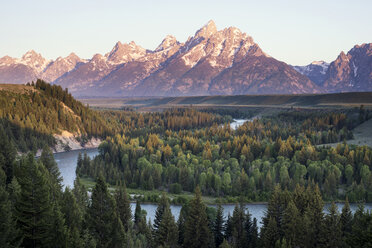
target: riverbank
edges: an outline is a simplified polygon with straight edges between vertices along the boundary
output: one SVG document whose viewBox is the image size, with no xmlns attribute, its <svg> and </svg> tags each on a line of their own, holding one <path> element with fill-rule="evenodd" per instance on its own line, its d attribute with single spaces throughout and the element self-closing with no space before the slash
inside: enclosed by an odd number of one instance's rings
<svg viewBox="0 0 372 248">
<path fill-rule="evenodd" d="M 63 134 L 57 134 L 53 135 L 56 140 L 57 143 L 55 147 L 51 147 L 53 154 L 57 154 L 62 153 L 73 151 L 81 151 L 89 149 L 93 149 L 98 148 L 102 141 L 100 138 L 96 138 L 94 137 L 89 140 L 83 144 L 79 141 L 80 136 L 75 136 L 71 133 L 65 131 L 61 133 Z M 36 157 L 38 157 L 41 155 L 42 149 L 39 149 L 36 153 Z"/>
<path fill-rule="evenodd" d="M 127 191 L 131 198 L 131 201 L 134 202 L 139 199 L 144 203 L 157 203 L 157 202 L 161 195 L 165 191 L 157 190 L 158 189 L 151 190 L 135 189 L 131 188 L 127 188 Z M 234 205 L 240 202 L 240 196 L 235 197 L 231 196 L 224 197 L 202 196 L 203 201 L 208 205 L 214 205 L 219 203 L 227 205 Z M 183 192 L 179 194 L 169 193 L 171 192 L 166 192 L 166 194 L 174 205 L 181 205 L 185 202 L 191 200 L 194 196 L 194 194 L 190 192 Z M 82 177 L 84 178 L 80 178 L 80 182 L 90 191 L 95 185 L 95 181 L 91 178 Z M 258 204 L 256 205 L 264 204 L 268 203 L 264 201 L 259 201 L 255 202 L 251 201 L 245 201 L 245 203 L 250 204 Z M 116 187 L 117 186 L 109 185 L 109 189 L 111 192 L 115 191 Z"/>
<path fill-rule="evenodd" d="M 157 189 L 151 190 L 135 189 L 131 188 L 127 188 L 127 191 L 130 196 L 131 202 L 135 202 L 138 198 L 143 204 L 157 204 L 158 200 L 164 191 L 158 190 Z M 203 201 L 208 205 L 215 205 L 219 203 L 226 205 L 235 205 L 236 203 L 240 203 L 241 199 L 239 196 L 234 197 L 234 196 L 219 197 L 207 196 L 202 196 Z M 190 192 L 184 192 L 177 194 L 166 192 L 166 194 L 170 200 L 173 205 L 181 205 L 185 202 L 191 200 L 194 196 L 194 194 Z M 95 181 L 91 178 L 80 178 L 80 181 L 90 192 L 95 185 Z M 269 203 L 266 201 L 248 201 L 246 200 L 242 203 L 252 205 L 266 205 Z M 341 199 L 331 201 L 323 200 L 325 204 L 331 204 L 333 201 L 337 204 L 343 204 L 346 202 Z M 116 186 L 109 185 L 109 189 L 112 193 L 116 190 Z M 367 202 L 364 204 L 372 205 L 372 203 Z M 354 202 L 350 203 L 358 204 Z"/>
<path fill-rule="evenodd" d="M 85 149 L 96 148 L 101 144 L 102 140 L 98 138 L 93 137 L 83 144 L 80 140 L 81 136 L 77 136 L 67 131 L 64 131 L 60 134 L 55 134 L 54 137 L 57 141 L 57 145 L 53 148 L 54 153 L 62 152 L 70 150 L 76 150 Z"/>
</svg>

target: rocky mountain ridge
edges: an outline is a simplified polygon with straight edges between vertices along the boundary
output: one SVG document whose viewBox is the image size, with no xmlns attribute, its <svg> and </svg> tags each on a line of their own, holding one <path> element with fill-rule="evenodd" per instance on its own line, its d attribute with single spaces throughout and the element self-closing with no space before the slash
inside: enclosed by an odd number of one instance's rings
<svg viewBox="0 0 372 248">
<path fill-rule="evenodd" d="M 60 57 L 53 61 L 44 59 L 41 55 L 33 51 L 27 52 L 20 60 L 6 56 L 0 59 L 0 83 L 23 83 L 40 78 L 69 89 L 74 96 L 112 96 L 116 97 L 125 96 L 183 96 L 206 95 L 261 94 L 296 94 L 347 91 L 371 89 L 370 44 L 355 47 L 347 54 L 342 54 L 330 65 L 323 61 L 313 63 L 307 66 L 291 66 L 268 55 L 254 42 L 253 38 L 234 27 L 218 30 L 214 22 L 210 21 L 182 44 L 174 36 L 168 35 L 155 50 L 149 50 L 141 47 L 134 42 L 126 43 L 117 42 L 111 51 L 103 55 L 97 54 L 90 59 L 82 59 L 73 53 L 64 58 Z M 357 66 L 360 76 L 352 74 Z"/>
</svg>

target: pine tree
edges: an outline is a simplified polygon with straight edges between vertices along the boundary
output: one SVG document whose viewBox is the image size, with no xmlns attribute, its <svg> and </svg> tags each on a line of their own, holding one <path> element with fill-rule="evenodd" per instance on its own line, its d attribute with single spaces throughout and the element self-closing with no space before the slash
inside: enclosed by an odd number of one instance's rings
<svg viewBox="0 0 372 248">
<path fill-rule="evenodd" d="M 276 243 L 280 238 L 280 236 L 276 221 L 274 218 L 270 218 L 266 229 L 264 233 L 263 234 L 262 240 L 263 244 L 263 247 L 269 248 L 274 247 Z"/>
<path fill-rule="evenodd" d="M 13 177 L 13 178 L 10 184 L 8 184 L 8 187 L 9 199 L 11 203 L 12 207 L 12 211 L 14 212 L 15 205 L 16 203 L 19 199 L 21 192 L 21 187 L 16 177 Z"/>
<path fill-rule="evenodd" d="M 17 174 L 17 179 L 21 187 L 21 194 L 15 206 L 15 215 L 17 220 L 17 224 L 23 234 L 24 239 L 23 240 L 22 245 L 28 247 L 45 247 L 52 246 L 53 242 L 51 239 L 53 209 L 52 202 L 50 198 L 50 187 L 48 184 L 48 172 L 43 166 L 35 161 L 33 155 L 30 153 L 27 157 L 23 157 L 20 162 L 19 171 Z"/>
<path fill-rule="evenodd" d="M 249 232 L 248 239 L 248 247 L 251 248 L 255 248 L 259 246 L 259 236 L 258 232 L 257 219 L 255 218 L 253 218 L 253 222 L 250 233 Z"/>
<path fill-rule="evenodd" d="M 354 217 L 352 229 L 352 234 L 349 239 L 348 244 L 352 247 L 372 247 L 372 231 L 371 233 L 372 225 L 372 212 L 364 210 L 364 205 L 360 204 L 358 208 L 354 214 Z"/>
<path fill-rule="evenodd" d="M 168 202 L 167 202 L 163 212 L 160 224 L 157 230 L 156 235 L 155 243 L 157 246 L 166 247 L 171 247 L 169 248 L 177 247 L 178 239 L 178 233 L 177 226 L 175 222 L 174 217 L 171 212 L 170 207 Z"/>
<path fill-rule="evenodd" d="M 225 229 L 224 237 L 227 241 L 231 242 L 232 241 L 233 227 L 234 229 L 233 225 L 232 218 L 229 213 L 228 217 L 227 215 L 227 220 L 226 220 L 224 229 Z"/>
<path fill-rule="evenodd" d="M 187 201 L 186 203 L 184 203 L 181 209 L 179 217 L 177 223 L 179 233 L 178 238 L 178 244 L 181 245 L 184 243 L 185 228 L 185 224 L 188 216 L 189 210 L 189 205 Z"/>
<path fill-rule="evenodd" d="M 225 238 L 219 247 L 220 248 L 231 248 L 231 247 L 227 241 L 226 240 Z"/>
<path fill-rule="evenodd" d="M 92 191 L 91 204 L 88 209 L 88 218 L 87 222 L 92 235 L 95 239 L 97 243 L 97 247 L 109 247 L 112 241 L 112 235 L 114 231 L 115 222 L 117 217 L 116 213 L 116 209 L 114 200 L 108 191 L 107 185 L 101 175 L 97 180 L 95 186 Z"/>
<path fill-rule="evenodd" d="M 131 215 L 130 201 L 127 192 L 125 184 L 121 184 L 117 189 L 115 192 L 115 198 L 117 205 L 118 216 L 120 217 L 123 226 L 125 231 L 127 232 L 131 225 L 132 213 Z"/>
<path fill-rule="evenodd" d="M 53 205 L 51 219 L 52 223 L 51 224 L 50 232 L 50 236 L 49 238 L 54 242 L 53 247 L 59 248 L 68 247 L 68 234 L 65 225 L 65 221 L 63 216 L 57 203 L 54 203 Z"/>
<path fill-rule="evenodd" d="M 243 205 L 241 203 L 240 205 L 236 204 L 233 212 L 232 221 L 233 230 L 232 237 L 232 243 L 234 247 L 244 247 L 246 240 L 245 230 L 244 223 L 245 218 L 244 209 Z"/>
<path fill-rule="evenodd" d="M 342 234 L 340 224 L 340 219 L 336 204 L 333 201 L 329 209 L 329 213 L 325 218 L 325 231 L 324 229 L 325 235 L 325 246 L 328 247 L 340 247 L 342 243 Z"/>
<path fill-rule="evenodd" d="M 6 134 L 4 129 L 3 128 L 1 124 L 0 127 L 0 165 L 5 173 L 6 177 L 6 184 L 10 183 L 13 177 L 14 171 L 13 173 L 13 169 L 16 153 L 16 151 L 13 145 L 9 140 L 9 138 Z"/>
<path fill-rule="evenodd" d="M 309 247 L 316 247 L 321 246 L 324 242 L 325 237 L 324 236 L 324 219 L 323 208 L 324 204 L 320 192 L 319 187 L 316 185 L 312 187 L 309 185 L 306 191 L 307 197 L 309 199 L 309 203 L 305 211 L 304 217 L 307 235 L 306 236 Z"/>
<path fill-rule="evenodd" d="M 164 192 L 163 192 L 161 196 L 155 213 L 155 217 L 153 227 L 155 235 L 153 236 L 156 236 L 156 233 L 160 225 L 162 218 L 162 216 L 167 205 L 168 204 L 169 204 L 168 200 Z"/>
<path fill-rule="evenodd" d="M 82 247 L 83 241 L 80 235 L 82 228 L 82 222 L 83 220 L 82 211 L 76 200 L 74 195 L 69 188 L 66 188 L 62 195 L 61 204 L 61 211 L 65 218 L 65 222 L 68 229 L 68 237 L 69 247 Z"/>
<path fill-rule="evenodd" d="M 223 231 L 224 223 L 223 209 L 220 203 L 219 202 L 217 209 L 217 213 L 213 228 L 215 245 L 217 247 L 219 247 L 222 243 L 224 239 Z"/>
<path fill-rule="evenodd" d="M 110 244 L 108 247 L 117 248 L 122 248 L 126 247 L 126 237 L 124 228 L 120 218 L 118 217 L 116 213 L 114 215 L 114 221 L 111 235 L 111 239 Z"/>
<path fill-rule="evenodd" d="M 341 231 L 342 235 L 343 247 L 347 247 L 346 245 L 351 234 L 352 230 L 352 224 L 353 218 L 348 199 L 347 197 L 340 216 L 340 221 Z"/>
<path fill-rule="evenodd" d="M 137 200 L 136 203 L 134 218 L 134 224 L 137 225 L 139 224 L 142 218 L 142 215 L 141 208 L 139 200 Z"/>
<path fill-rule="evenodd" d="M 61 186 L 62 180 L 63 180 L 58 167 L 57 163 L 56 163 L 52 152 L 48 146 L 44 146 L 40 158 L 40 160 L 42 163 L 44 165 L 51 175 L 54 182 L 59 186 L 59 190 L 63 189 L 62 188 Z"/>
<path fill-rule="evenodd" d="M 6 176 L 4 172 L 0 166 L 0 224 L 0 247 L 8 248 L 13 247 L 18 247 L 21 241 L 23 241 L 19 239 L 20 236 L 19 231 L 16 227 L 16 223 L 13 218 L 12 208 L 12 204 L 9 198 L 9 195 L 5 188 Z"/>
<path fill-rule="evenodd" d="M 84 215 L 87 209 L 89 200 L 86 188 L 85 187 L 85 186 L 80 183 L 80 178 L 77 176 L 74 181 L 74 187 L 72 191 L 76 199 L 77 204 L 79 207 L 81 211 L 82 215 Z"/>
<path fill-rule="evenodd" d="M 301 225 L 301 217 L 297 208 L 292 200 L 288 203 L 288 205 L 283 215 L 283 226 L 284 236 L 288 242 L 293 247 L 295 247 L 299 245 L 302 237 L 300 233 L 302 229 L 300 223 Z"/>
<path fill-rule="evenodd" d="M 258 238 L 258 233 L 257 220 L 255 217 L 252 222 L 252 220 L 250 212 L 247 209 L 247 213 L 245 215 L 244 228 L 246 237 L 245 242 L 246 240 L 245 247 L 252 248 L 257 246 Z"/>
<path fill-rule="evenodd" d="M 210 231 L 208 227 L 208 221 L 206 213 L 206 207 L 202 201 L 200 188 L 196 186 L 195 196 L 190 203 L 190 210 L 189 215 L 186 221 L 185 228 L 185 233 L 184 242 L 183 246 L 189 248 L 202 248 L 210 246 L 210 235 L 211 237 Z"/>
</svg>

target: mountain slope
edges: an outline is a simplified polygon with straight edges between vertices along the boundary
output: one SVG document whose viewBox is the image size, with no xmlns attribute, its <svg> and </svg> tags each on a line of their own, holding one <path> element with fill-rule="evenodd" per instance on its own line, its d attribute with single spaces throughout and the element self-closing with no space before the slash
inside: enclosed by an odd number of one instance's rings
<svg viewBox="0 0 372 248">
<path fill-rule="evenodd" d="M 167 60 L 165 65 L 145 79 L 130 93 L 136 96 L 182 96 L 220 94 L 231 94 L 242 93 L 249 94 L 272 93 L 315 93 L 320 91 L 309 79 L 298 73 L 289 66 L 270 57 L 263 52 L 250 36 L 233 27 L 218 31 L 213 21 L 209 21 L 206 25 L 196 32 L 194 36 L 189 38 L 186 42 L 175 55 Z M 250 87 L 252 83 L 256 84 L 261 86 Z M 240 80 L 243 76 L 246 80 Z M 263 75 L 258 78 L 257 75 Z M 260 90 L 255 89 L 259 87 Z"/>
<path fill-rule="evenodd" d="M 314 62 L 306 66 L 291 66 L 266 54 L 252 38 L 235 27 L 230 27 L 219 31 L 213 21 L 209 22 L 183 43 L 179 42 L 175 37 L 168 35 L 155 50 L 148 50 L 138 45 L 133 41 L 128 44 L 117 42 L 111 51 L 103 55 L 97 54 L 90 59 L 86 60 L 80 58 L 73 53 L 64 58 L 60 57 L 53 61 L 45 59 L 39 54 L 33 51 L 29 51 L 20 59 L 13 58 L 6 56 L 0 59 L 0 83 L 24 83 L 41 78 L 68 89 L 74 96 L 102 96 L 106 97 L 141 96 L 190 96 L 213 95 L 248 94 L 292 94 L 372 90 L 371 44 L 356 46 L 346 54 L 342 53 L 331 65 L 323 61 Z"/>
<path fill-rule="evenodd" d="M 356 45 L 346 54 L 343 52 L 338 56 L 336 60 L 331 63 L 328 70 L 326 75 L 326 79 L 324 83 L 324 87 L 330 92 L 364 91 L 372 91 L 372 43 L 367 44 Z"/>
</svg>

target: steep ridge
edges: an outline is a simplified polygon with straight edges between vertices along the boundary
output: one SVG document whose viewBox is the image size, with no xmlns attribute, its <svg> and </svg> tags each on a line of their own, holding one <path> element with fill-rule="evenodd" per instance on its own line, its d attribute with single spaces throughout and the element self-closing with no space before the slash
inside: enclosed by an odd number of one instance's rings
<svg viewBox="0 0 372 248">
<path fill-rule="evenodd" d="M 7 56 L 0 58 L 0 83 L 16 83 L 21 84 L 40 78 L 68 89 L 75 96 L 102 96 L 106 97 L 139 96 L 190 96 L 213 95 L 252 94 L 296 94 L 353 91 L 365 91 L 372 90 L 372 79 L 371 44 L 357 45 L 346 54 L 342 53 L 331 65 L 323 61 L 317 61 L 305 66 L 291 66 L 266 54 L 250 36 L 234 27 L 218 30 L 214 21 L 210 21 L 183 43 L 179 42 L 176 38 L 170 35 L 166 36 L 155 50 L 148 50 L 138 45 L 134 42 L 126 43 L 117 42 L 111 51 L 105 54 L 96 54 L 90 59 L 82 59 L 73 53 L 64 58 L 60 57 L 54 61 L 45 59 L 39 54 L 32 50 L 26 53 L 22 58 L 18 59 Z"/>
<path fill-rule="evenodd" d="M 372 91 L 372 43 L 367 44 L 356 45 L 346 54 L 343 52 L 338 56 L 336 60 L 331 63 L 328 70 L 326 75 L 326 79 L 324 83 L 324 87 L 330 92 L 364 91 Z"/>
</svg>

